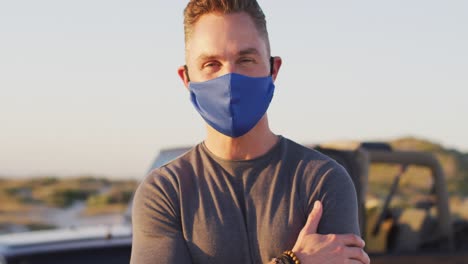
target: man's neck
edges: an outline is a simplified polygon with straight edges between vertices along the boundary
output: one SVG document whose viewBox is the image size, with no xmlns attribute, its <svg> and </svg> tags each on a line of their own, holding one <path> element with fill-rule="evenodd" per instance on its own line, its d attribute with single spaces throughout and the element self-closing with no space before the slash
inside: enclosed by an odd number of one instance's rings
<svg viewBox="0 0 468 264">
<path fill-rule="evenodd" d="M 246 134 L 237 138 L 233 138 L 223 135 L 212 128 L 208 126 L 207 133 L 207 138 L 205 142 L 206 147 L 215 155 L 223 159 L 230 160 L 248 160 L 256 158 L 268 152 L 278 141 L 278 136 L 272 133 L 268 125 L 267 117 L 265 115 L 254 128 Z"/>
</svg>

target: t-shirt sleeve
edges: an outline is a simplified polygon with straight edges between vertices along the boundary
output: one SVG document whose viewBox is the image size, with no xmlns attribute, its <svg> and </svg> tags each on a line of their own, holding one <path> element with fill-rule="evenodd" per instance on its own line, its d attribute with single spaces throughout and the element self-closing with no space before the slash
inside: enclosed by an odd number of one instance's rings
<svg viewBox="0 0 468 264">
<path fill-rule="evenodd" d="M 308 214 L 312 210 L 315 200 L 320 200 L 323 205 L 323 213 L 318 228 L 318 232 L 322 234 L 345 234 L 352 233 L 360 236 L 360 230 L 359 226 L 357 197 L 355 187 L 350 176 L 342 166 L 333 161 L 330 161 L 320 169 L 321 172 L 316 183 L 316 195 L 309 196 L 308 205 Z"/>
<path fill-rule="evenodd" d="M 131 259 L 130 264 L 143 264 L 170 263 L 191 264 L 191 259 L 182 233 L 179 213 L 176 182 L 167 178 L 161 176 L 154 172 L 141 183 L 136 192 L 134 198 L 132 212 L 132 225 L 133 233 Z"/>
</svg>

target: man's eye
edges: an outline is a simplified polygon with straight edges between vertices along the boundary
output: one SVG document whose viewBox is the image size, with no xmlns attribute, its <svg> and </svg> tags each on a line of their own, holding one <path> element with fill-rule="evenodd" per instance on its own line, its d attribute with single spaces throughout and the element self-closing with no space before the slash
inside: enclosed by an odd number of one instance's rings
<svg viewBox="0 0 468 264">
<path fill-rule="evenodd" d="M 243 64 L 249 63 L 251 63 L 255 62 L 255 60 L 251 58 L 242 58 L 238 61 Z"/>
<path fill-rule="evenodd" d="M 207 68 L 214 67 L 219 65 L 219 63 L 215 62 L 207 62 L 209 63 L 205 63 L 203 66 L 203 68 Z"/>
</svg>

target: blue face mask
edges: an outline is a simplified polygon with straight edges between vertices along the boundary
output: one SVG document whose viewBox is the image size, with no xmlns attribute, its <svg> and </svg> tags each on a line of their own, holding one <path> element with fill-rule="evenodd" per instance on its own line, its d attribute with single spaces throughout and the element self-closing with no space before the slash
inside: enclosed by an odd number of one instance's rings
<svg viewBox="0 0 468 264">
<path fill-rule="evenodd" d="M 230 73 L 214 79 L 203 82 L 190 82 L 189 85 L 191 100 L 195 108 L 206 122 L 212 127 L 221 133 L 225 135 L 233 138 L 242 136 L 248 132 L 256 125 L 266 112 L 272 99 L 275 87 L 271 76 L 263 77 L 250 77 L 234 73 Z"/>
</svg>

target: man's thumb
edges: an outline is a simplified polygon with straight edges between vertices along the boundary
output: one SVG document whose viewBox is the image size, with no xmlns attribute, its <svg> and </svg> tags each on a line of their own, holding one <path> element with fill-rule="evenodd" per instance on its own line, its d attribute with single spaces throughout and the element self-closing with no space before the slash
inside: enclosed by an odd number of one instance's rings
<svg viewBox="0 0 468 264">
<path fill-rule="evenodd" d="M 311 213 L 309 215 L 306 224 L 303 229 L 306 233 L 311 234 L 317 233 L 318 226 L 322 215 L 322 204 L 319 200 L 315 201 L 314 206 Z"/>
</svg>

